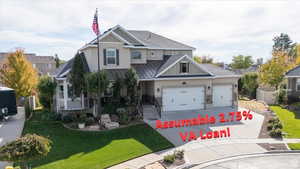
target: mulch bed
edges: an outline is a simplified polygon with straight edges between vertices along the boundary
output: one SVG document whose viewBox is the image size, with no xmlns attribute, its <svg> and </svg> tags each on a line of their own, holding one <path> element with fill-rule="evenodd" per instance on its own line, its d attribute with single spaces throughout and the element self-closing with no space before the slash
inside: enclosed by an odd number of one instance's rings
<svg viewBox="0 0 300 169">
<path fill-rule="evenodd" d="M 285 144 L 276 144 L 262 143 L 258 143 L 258 145 L 265 149 L 269 151 L 280 150 L 288 150 L 288 149 Z"/>
<path fill-rule="evenodd" d="M 267 131 L 268 121 L 274 117 L 274 116 L 271 111 L 267 111 L 263 114 L 265 118 L 264 119 L 263 123 L 259 136 L 259 138 L 272 138 L 269 134 L 269 133 L 268 129 Z"/>
</svg>

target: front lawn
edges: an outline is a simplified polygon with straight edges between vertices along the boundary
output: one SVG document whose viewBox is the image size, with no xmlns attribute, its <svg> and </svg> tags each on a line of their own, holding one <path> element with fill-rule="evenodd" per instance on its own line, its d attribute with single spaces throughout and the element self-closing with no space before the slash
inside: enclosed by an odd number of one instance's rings
<svg viewBox="0 0 300 169">
<path fill-rule="evenodd" d="M 283 125 L 283 132 L 287 133 L 286 137 L 289 138 L 300 138 L 300 112 L 293 112 L 286 109 L 284 109 L 279 106 L 270 106 L 271 110 L 276 113 Z M 289 147 L 292 149 L 300 149 L 300 144 L 289 144 Z"/>
<path fill-rule="evenodd" d="M 23 134 L 30 133 L 34 133 L 48 137 L 53 141 L 51 152 L 45 158 L 31 162 L 32 166 L 39 169 L 81 169 L 85 168 L 92 169 L 101 169 L 145 154 L 173 147 L 173 145 L 149 126 L 145 124 L 136 125 L 130 127 L 101 132 L 84 132 L 71 130 L 64 128 L 60 122 L 50 121 L 44 121 L 39 118 L 40 113 L 36 113 L 32 119 L 26 122 Z"/>
</svg>

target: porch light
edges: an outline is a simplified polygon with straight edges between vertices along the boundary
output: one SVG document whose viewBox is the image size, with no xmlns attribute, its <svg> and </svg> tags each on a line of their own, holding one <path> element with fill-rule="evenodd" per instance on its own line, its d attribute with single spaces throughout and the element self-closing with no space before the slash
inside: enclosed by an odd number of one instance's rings
<svg viewBox="0 0 300 169">
<path fill-rule="evenodd" d="M 185 80 L 183 83 L 182 81 L 182 85 L 186 85 L 186 84 Z"/>
<path fill-rule="evenodd" d="M 157 88 L 157 92 L 160 92 L 160 88 Z"/>
<path fill-rule="evenodd" d="M 207 89 L 210 90 L 210 86 L 208 86 Z"/>
<path fill-rule="evenodd" d="M 234 87 L 237 88 L 237 84 L 235 84 Z"/>
</svg>

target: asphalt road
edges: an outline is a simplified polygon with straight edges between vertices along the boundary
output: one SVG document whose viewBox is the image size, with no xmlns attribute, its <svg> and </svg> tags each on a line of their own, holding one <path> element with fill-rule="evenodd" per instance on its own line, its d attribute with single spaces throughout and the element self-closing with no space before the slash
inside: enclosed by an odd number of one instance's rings
<svg viewBox="0 0 300 169">
<path fill-rule="evenodd" d="M 20 137 L 23 129 L 25 118 L 24 109 L 22 108 L 18 108 L 18 114 L 9 118 L 9 120 L 5 122 L 0 122 L 0 146 L 4 145 L 6 143 L 14 140 L 18 137 Z M 8 163 L 2 162 L 0 162 L 0 169 L 3 169 L 7 164 Z"/>
<path fill-rule="evenodd" d="M 237 159 L 230 161 L 223 162 L 216 164 L 211 165 L 207 167 L 201 168 L 204 169 L 299 169 L 300 167 L 300 154 L 296 153 L 292 154 L 288 154 L 272 155 L 256 157 L 251 157 L 239 159 Z"/>
</svg>

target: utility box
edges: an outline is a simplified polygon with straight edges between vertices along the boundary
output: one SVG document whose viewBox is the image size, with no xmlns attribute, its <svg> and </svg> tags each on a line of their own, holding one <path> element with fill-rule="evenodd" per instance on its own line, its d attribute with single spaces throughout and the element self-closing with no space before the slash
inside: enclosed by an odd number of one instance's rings
<svg viewBox="0 0 300 169">
<path fill-rule="evenodd" d="M 0 118 L 1 120 L 1 116 L 12 116 L 17 114 L 16 96 L 15 91 L 12 89 L 4 87 L 0 87 Z"/>
</svg>

